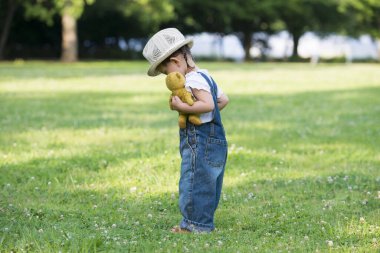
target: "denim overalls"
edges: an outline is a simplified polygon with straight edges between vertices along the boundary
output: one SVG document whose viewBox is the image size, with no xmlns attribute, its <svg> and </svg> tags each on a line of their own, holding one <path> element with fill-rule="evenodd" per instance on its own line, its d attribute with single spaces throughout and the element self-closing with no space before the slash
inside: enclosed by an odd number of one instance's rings
<svg viewBox="0 0 380 253">
<path fill-rule="evenodd" d="M 193 125 L 188 120 L 186 129 L 180 129 L 180 153 L 182 158 L 181 167 L 181 174 L 179 184 L 179 206 L 183 218 L 180 224 L 181 228 L 196 232 L 211 232 L 214 228 L 214 214 L 217 208 L 220 198 L 227 155 L 227 143 L 223 126 L 221 120 L 220 112 L 217 103 L 217 86 L 214 80 L 208 78 L 204 73 L 199 72 L 205 79 L 210 87 L 215 107 L 213 113 L 213 121 L 197 126 Z"/>
</svg>

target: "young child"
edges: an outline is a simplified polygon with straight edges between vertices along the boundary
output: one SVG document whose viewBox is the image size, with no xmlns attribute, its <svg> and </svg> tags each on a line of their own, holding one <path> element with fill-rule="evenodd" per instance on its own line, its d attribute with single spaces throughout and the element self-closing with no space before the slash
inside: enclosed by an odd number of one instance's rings
<svg viewBox="0 0 380 253">
<path fill-rule="evenodd" d="M 192 39 L 186 39 L 176 28 L 167 28 L 156 33 L 147 43 L 143 51 L 144 57 L 149 61 L 150 65 L 148 76 L 155 76 L 161 73 L 166 75 L 175 71 L 182 73 L 186 79 L 185 88 L 192 93 L 197 101 L 191 106 L 182 102 L 177 96 L 173 97 L 170 104 L 171 109 L 179 112 L 199 114 L 202 124 L 198 126 L 191 124 L 188 120 L 186 128 L 180 130 L 180 152 L 182 160 L 181 165 L 181 172 L 179 184 L 179 206 L 183 218 L 179 226 L 172 227 L 172 232 L 178 233 L 193 232 L 211 232 L 214 228 L 214 215 L 220 199 L 227 154 L 227 143 L 223 126 L 221 120 L 220 112 L 228 103 L 228 98 L 216 84 L 206 70 L 198 69 L 193 60 L 190 50 L 193 44 Z"/>
</svg>

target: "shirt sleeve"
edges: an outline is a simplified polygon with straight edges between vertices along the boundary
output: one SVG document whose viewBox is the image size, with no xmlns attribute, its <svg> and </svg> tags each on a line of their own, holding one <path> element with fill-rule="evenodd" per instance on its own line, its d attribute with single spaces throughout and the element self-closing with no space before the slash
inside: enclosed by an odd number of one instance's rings
<svg viewBox="0 0 380 253">
<path fill-rule="evenodd" d="M 207 81 L 199 74 L 195 74 L 187 77 L 186 80 L 185 86 L 191 93 L 191 89 L 205 90 L 206 91 L 210 93 L 211 93 L 210 87 Z M 223 93 L 222 89 L 218 86 L 217 85 L 217 90 L 218 90 L 217 94 L 217 98 L 219 98 Z"/>
<path fill-rule="evenodd" d="M 201 76 L 197 74 L 195 75 L 190 75 L 190 76 L 186 78 L 186 82 L 185 84 L 186 88 L 193 89 L 204 90 L 210 93 L 210 88 L 206 80 Z"/>
</svg>

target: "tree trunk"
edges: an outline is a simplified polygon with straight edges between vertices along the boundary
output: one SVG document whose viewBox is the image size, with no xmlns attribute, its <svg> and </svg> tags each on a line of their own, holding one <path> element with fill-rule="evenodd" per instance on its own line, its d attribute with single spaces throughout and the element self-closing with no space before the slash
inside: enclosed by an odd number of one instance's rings
<svg viewBox="0 0 380 253">
<path fill-rule="evenodd" d="M 0 41 L 0 59 L 1 61 L 4 57 L 4 51 L 5 47 L 9 34 L 10 27 L 12 23 L 13 17 L 18 4 L 17 5 L 17 1 L 13 0 L 8 0 L 8 6 L 4 23 L 1 34 Z"/>
<path fill-rule="evenodd" d="M 61 23 L 62 21 L 62 51 L 61 60 L 64 62 L 74 62 L 78 60 L 78 47 L 77 36 L 76 19 L 66 10 L 64 10 L 62 16 Z"/>
<path fill-rule="evenodd" d="M 243 45 L 245 53 L 245 61 L 250 61 L 251 57 L 250 56 L 250 51 L 252 44 L 252 36 L 251 38 L 252 33 L 247 31 L 246 30 L 243 34 L 244 38 L 243 39 Z"/>
<path fill-rule="evenodd" d="M 301 36 L 297 34 L 293 34 L 293 52 L 292 57 L 293 59 L 297 59 L 298 57 L 298 50 L 299 40 Z"/>
</svg>

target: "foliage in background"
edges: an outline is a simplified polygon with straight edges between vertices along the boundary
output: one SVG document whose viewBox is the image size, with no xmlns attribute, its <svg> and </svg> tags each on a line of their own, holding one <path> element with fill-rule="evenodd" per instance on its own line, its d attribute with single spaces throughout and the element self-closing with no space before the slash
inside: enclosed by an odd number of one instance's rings
<svg viewBox="0 0 380 253">
<path fill-rule="evenodd" d="M 380 39 L 380 1 L 376 0 L 340 0 L 339 3 L 339 11 L 344 14 L 348 17 L 347 27 L 346 30 L 349 34 L 358 35 L 364 32 L 369 33 L 376 38 Z"/>
<path fill-rule="evenodd" d="M 35 18 L 45 23 L 49 26 L 53 25 L 54 16 L 58 15 L 62 17 L 62 60 L 76 61 L 77 57 L 76 20 L 80 17 L 84 9 L 85 4 L 91 4 L 96 0 L 36 0 L 32 1 L 26 0 L 9 0 L 4 26 L 2 28 L 2 32 L 0 40 L 0 59 L 3 57 L 5 44 L 8 38 L 13 19 L 14 12 L 19 8 L 23 8 L 25 18 L 28 19 Z"/>
<path fill-rule="evenodd" d="M 249 49 L 252 43 L 252 33 L 261 32 L 271 33 L 286 29 L 292 34 L 294 43 L 296 49 L 300 36 L 306 31 L 313 31 L 321 34 L 334 33 L 342 33 L 354 35 L 369 33 L 376 37 L 380 35 L 380 2 L 376 0 L 344 0 L 340 1 L 330 0 L 297 0 L 283 1 L 271 0 L 263 1 L 251 0 L 245 1 L 239 0 L 235 1 L 169 0 L 158 1 L 152 0 L 99 0 L 95 1 L 73 0 L 69 11 L 78 21 L 78 32 L 80 52 L 81 56 L 106 57 L 129 57 L 119 49 L 117 43 L 109 44 L 109 39 L 116 40 L 123 37 L 126 41 L 131 38 L 147 38 L 159 29 L 170 26 L 175 26 L 187 34 L 202 32 L 214 32 L 223 34 L 236 33 L 242 41 L 246 54 L 246 59 L 249 59 Z M 37 40 L 40 44 L 40 55 L 50 50 L 52 57 L 56 56 L 59 49 L 56 44 L 56 40 L 61 37 L 62 26 L 58 23 L 57 14 L 61 14 L 67 0 L 45 0 L 41 1 L 11 0 L 0 0 L 2 19 L 0 47 L 0 56 L 5 47 L 6 35 L 9 30 L 15 31 L 15 34 L 11 34 L 5 56 L 9 58 L 15 57 L 26 57 L 39 54 L 34 52 Z M 8 21 L 12 19 L 13 12 L 15 16 L 15 23 L 11 28 Z M 29 35 L 19 35 L 17 31 L 23 31 Z M 40 19 L 43 24 L 37 24 Z M 292 54 L 297 55 L 297 49 Z"/>
</svg>

